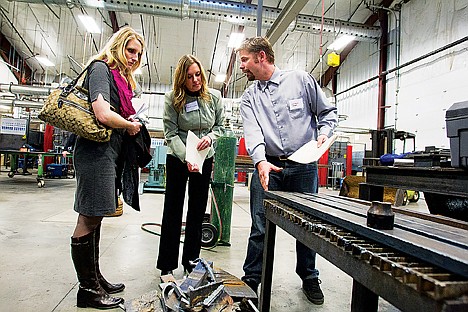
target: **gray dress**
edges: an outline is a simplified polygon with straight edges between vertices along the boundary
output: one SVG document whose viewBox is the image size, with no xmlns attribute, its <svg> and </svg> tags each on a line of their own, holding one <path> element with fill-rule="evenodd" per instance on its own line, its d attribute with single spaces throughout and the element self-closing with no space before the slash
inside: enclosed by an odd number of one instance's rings
<svg viewBox="0 0 468 312">
<path fill-rule="evenodd" d="M 76 173 L 77 187 L 75 197 L 74 210 L 81 214 L 88 216 L 105 216 L 115 212 L 117 204 L 117 166 L 120 161 L 120 154 L 122 143 L 123 131 L 119 129 L 114 129 L 112 133 L 110 141 L 101 143 L 88 140 L 78 136 L 74 151 L 74 164 Z M 99 94 L 107 101 L 119 112 L 120 102 L 117 87 L 111 72 L 106 64 L 101 61 L 97 61 L 89 67 L 87 75 L 82 86 L 88 90 L 91 103 L 96 100 Z"/>
</svg>

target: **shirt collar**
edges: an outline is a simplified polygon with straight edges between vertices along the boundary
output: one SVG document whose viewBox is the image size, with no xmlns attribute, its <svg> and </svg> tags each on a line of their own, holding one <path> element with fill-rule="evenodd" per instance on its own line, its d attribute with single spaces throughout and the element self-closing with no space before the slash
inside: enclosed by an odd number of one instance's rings
<svg viewBox="0 0 468 312">
<path fill-rule="evenodd" d="M 281 72 L 279 68 L 275 66 L 275 69 L 269 81 L 271 83 L 275 84 L 276 86 L 279 85 L 281 73 L 279 72 Z"/>
<path fill-rule="evenodd" d="M 261 91 L 265 91 L 265 90 L 268 86 L 268 84 L 275 84 L 277 87 L 279 84 L 280 79 L 281 73 L 280 75 L 280 70 L 275 65 L 275 69 L 272 75 L 269 80 L 261 81 L 263 80 L 257 80 L 257 86 Z"/>
</svg>

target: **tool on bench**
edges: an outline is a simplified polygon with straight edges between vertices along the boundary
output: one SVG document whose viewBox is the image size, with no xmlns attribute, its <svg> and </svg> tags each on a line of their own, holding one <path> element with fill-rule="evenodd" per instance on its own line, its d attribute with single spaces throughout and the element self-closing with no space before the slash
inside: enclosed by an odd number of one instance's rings
<svg viewBox="0 0 468 312">
<path fill-rule="evenodd" d="M 367 226 L 372 228 L 385 230 L 389 230 L 393 229 L 394 223 L 394 217 L 395 215 L 392 210 L 390 203 L 386 202 L 372 201 L 371 206 L 367 212 Z"/>
</svg>

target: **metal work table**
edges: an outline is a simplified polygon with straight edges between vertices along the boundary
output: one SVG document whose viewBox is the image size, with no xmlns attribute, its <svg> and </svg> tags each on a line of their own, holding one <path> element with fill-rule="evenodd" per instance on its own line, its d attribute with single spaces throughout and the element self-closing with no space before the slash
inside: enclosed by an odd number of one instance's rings
<svg viewBox="0 0 468 312">
<path fill-rule="evenodd" d="M 235 171 L 248 173 L 253 172 L 255 168 L 254 168 L 251 157 L 250 156 L 242 155 L 237 155 L 235 159 Z"/>
<path fill-rule="evenodd" d="M 404 167 L 382 166 L 365 166 L 366 178 L 366 183 L 374 186 L 385 186 L 399 188 L 403 188 L 439 194 L 464 197 L 468 197 L 468 170 L 453 168 L 431 167 Z"/>
<path fill-rule="evenodd" d="M 12 178 L 17 174 L 26 174 L 17 171 L 18 167 L 18 157 L 23 154 L 25 158 L 25 163 L 28 156 L 38 157 L 38 164 L 36 182 L 37 180 L 38 187 L 42 188 L 45 184 L 44 177 L 45 175 L 43 166 L 45 157 L 62 157 L 64 156 L 60 153 L 51 152 L 31 151 L 7 150 L 0 150 L 0 154 L 10 155 L 10 170 L 7 175 Z M 68 157 L 72 157 L 72 153 L 66 156 Z"/>
<path fill-rule="evenodd" d="M 394 230 L 380 230 L 367 227 L 367 212 L 370 202 L 330 195 L 277 192 L 267 192 L 267 198 L 264 202 L 266 219 L 266 231 L 260 302 L 261 312 L 269 311 L 276 229 L 278 226 L 329 261 L 353 278 L 351 311 L 377 311 L 379 295 L 402 311 L 459 311 L 468 309 L 468 222 L 440 217 L 443 222 L 438 222 L 438 216 L 422 214 L 422 219 L 413 213 L 405 214 L 403 209 L 396 209 Z"/>
</svg>

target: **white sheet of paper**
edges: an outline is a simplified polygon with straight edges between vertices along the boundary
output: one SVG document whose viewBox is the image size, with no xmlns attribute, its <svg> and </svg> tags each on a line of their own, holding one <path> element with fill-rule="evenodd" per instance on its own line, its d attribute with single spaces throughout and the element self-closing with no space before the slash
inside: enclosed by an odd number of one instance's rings
<svg viewBox="0 0 468 312">
<path fill-rule="evenodd" d="M 136 111 L 135 115 L 132 117 L 135 118 L 142 117 L 142 114 L 148 110 L 149 109 L 149 105 L 147 103 L 143 103 L 139 108 L 138 111 Z"/>
<path fill-rule="evenodd" d="M 332 137 L 328 138 L 318 149 L 317 144 L 317 140 L 312 140 L 305 144 L 294 153 L 287 158 L 291 160 L 300 163 L 305 164 L 313 162 L 318 160 L 330 147 L 336 139 L 337 135 L 332 135 Z"/>
<path fill-rule="evenodd" d="M 188 131 L 186 146 L 186 156 L 185 160 L 190 163 L 193 164 L 197 164 L 199 168 L 199 172 L 201 175 L 202 171 L 203 163 L 211 147 L 209 147 L 203 150 L 199 151 L 196 149 L 198 143 L 201 139 L 198 138 L 192 131 Z"/>
</svg>

